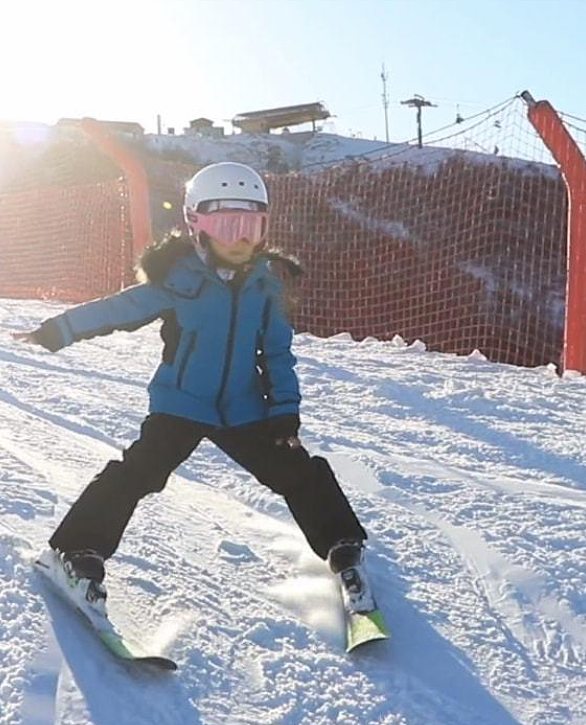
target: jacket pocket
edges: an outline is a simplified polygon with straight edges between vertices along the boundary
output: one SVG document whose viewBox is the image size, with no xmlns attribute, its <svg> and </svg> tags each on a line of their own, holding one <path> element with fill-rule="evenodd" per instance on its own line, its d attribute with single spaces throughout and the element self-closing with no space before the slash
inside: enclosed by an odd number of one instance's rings
<svg viewBox="0 0 586 725">
<path fill-rule="evenodd" d="M 197 333 L 194 332 L 189 335 L 185 349 L 181 358 L 178 362 L 177 383 L 177 388 L 182 388 L 182 384 L 187 366 L 195 348 L 197 337 Z"/>
</svg>

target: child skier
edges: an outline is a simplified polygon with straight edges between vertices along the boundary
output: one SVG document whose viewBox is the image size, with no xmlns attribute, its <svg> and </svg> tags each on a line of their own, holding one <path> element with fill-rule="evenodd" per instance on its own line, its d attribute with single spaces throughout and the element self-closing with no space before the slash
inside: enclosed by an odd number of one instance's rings
<svg viewBox="0 0 586 725">
<path fill-rule="evenodd" d="M 147 250 L 140 263 L 146 281 L 114 295 L 80 305 L 44 322 L 33 332 L 16 334 L 16 338 L 41 345 L 53 352 L 74 342 L 119 330 L 134 330 L 162 318 L 163 358 L 149 385 L 150 408 L 138 439 L 122 452 L 122 460 L 113 460 L 89 483 L 50 539 L 50 552 L 79 596 L 105 613 L 104 561 L 113 555 L 140 498 L 163 489 L 170 475 L 206 437 L 277 494 L 282 495 L 313 551 L 345 582 L 358 610 L 373 606 L 363 566 L 363 544 L 366 536 L 324 457 L 310 456 L 298 439 L 300 394 L 291 351 L 292 330 L 283 312 L 282 285 L 269 268 L 279 255 L 264 250 L 268 221 L 268 195 L 263 180 L 252 168 L 229 161 L 205 167 L 188 182 L 183 206 L 188 236 L 169 235 L 162 243 Z"/>
</svg>

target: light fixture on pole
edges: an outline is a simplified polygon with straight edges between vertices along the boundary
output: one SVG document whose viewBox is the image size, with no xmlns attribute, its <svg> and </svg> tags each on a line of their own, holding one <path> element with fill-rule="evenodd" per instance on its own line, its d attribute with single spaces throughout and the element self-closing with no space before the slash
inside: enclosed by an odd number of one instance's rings
<svg viewBox="0 0 586 725">
<path fill-rule="evenodd" d="M 406 105 L 417 109 L 418 144 L 418 148 L 422 148 L 422 139 L 423 135 L 422 130 L 422 107 L 437 107 L 437 104 L 432 103 L 419 94 L 415 94 L 413 98 L 401 102 L 402 105 Z"/>
</svg>

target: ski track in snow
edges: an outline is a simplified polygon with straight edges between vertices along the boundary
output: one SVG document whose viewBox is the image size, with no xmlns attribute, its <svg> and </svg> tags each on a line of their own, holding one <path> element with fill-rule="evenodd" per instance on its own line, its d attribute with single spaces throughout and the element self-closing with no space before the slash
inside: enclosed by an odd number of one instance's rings
<svg viewBox="0 0 586 725">
<path fill-rule="evenodd" d="M 425 353 L 419 344 L 353 342 L 344 334 L 324 341 L 305 334 L 294 341 L 304 396 L 302 434 L 309 449 L 330 459 L 370 535 L 368 566 L 394 638 L 349 657 L 343 652 L 342 615 L 334 581 L 323 564 L 308 549 L 281 502 L 207 442 L 174 475 L 164 493 L 143 500 L 109 569 L 110 612 L 121 629 L 178 660 L 180 670 L 172 675 L 139 670 L 113 660 L 84 626 L 31 570 L 31 562 L 84 484 L 135 437 L 146 408 L 146 384 L 160 354 L 157 327 L 79 343 L 55 355 L 11 341 L 9 330 L 29 329 L 62 307 L 44 302 L 0 300 L 0 725 L 199 725 L 586 725 L 586 548 L 583 534 L 586 522 L 585 380 L 570 376 L 560 379 L 548 368 L 528 370 L 462 357 Z"/>
</svg>

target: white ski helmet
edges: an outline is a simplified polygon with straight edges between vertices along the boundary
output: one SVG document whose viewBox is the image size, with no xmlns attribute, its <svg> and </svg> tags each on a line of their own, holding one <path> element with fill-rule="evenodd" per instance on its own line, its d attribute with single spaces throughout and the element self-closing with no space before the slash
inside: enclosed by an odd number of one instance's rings
<svg viewBox="0 0 586 725">
<path fill-rule="evenodd" d="M 186 184 L 186 188 L 184 204 L 184 215 L 189 211 L 202 211 L 199 205 L 205 202 L 226 200 L 256 202 L 259 210 L 266 210 L 268 206 L 268 195 L 266 187 L 260 175 L 253 169 L 243 164 L 232 162 L 220 162 L 205 167 L 195 174 Z"/>
</svg>

